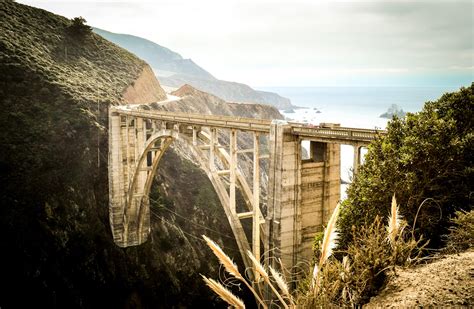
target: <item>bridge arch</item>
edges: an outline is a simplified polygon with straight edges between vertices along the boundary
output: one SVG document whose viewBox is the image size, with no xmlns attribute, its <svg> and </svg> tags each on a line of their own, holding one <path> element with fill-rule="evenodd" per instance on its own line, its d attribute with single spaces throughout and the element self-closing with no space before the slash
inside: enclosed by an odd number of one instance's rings
<svg viewBox="0 0 474 309">
<path fill-rule="evenodd" d="M 229 151 L 222 145 L 218 143 L 216 128 L 210 128 L 208 132 L 197 127 L 183 126 L 167 123 L 158 124 L 146 119 L 122 117 L 111 119 L 111 126 L 120 127 L 121 150 L 110 149 L 109 163 L 115 161 L 120 164 L 117 175 L 122 178 L 123 185 L 119 195 L 124 192 L 121 199 L 116 198 L 114 210 L 120 209 L 121 213 L 114 211 L 110 212 L 113 235 L 117 244 L 124 247 L 143 243 L 147 239 L 150 232 L 150 210 L 149 195 L 152 183 L 161 159 L 168 148 L 173 142 L 178 141 L 190 151 L 197 164 L 207 175 L 216 192 L 230 225 L 245 264 L 249 266 L 251 262 L 246 253 L 251 247 L 241 223 L 241 217 L 236 213 L 235 198 L 236 184 L 240 187 L 247 205 L 251 208 L 254 201 L 254 196 L 243 174 L 239 169 L 236 158 L 238 151 L 231 146 L 236 146 L 237 130 L 230 130 L 230 140 Z M 224 174 L 230 178 L 230 185 L 224 181 Z M 216 161 L 226 170 L 219 170 Z M 258 233 L 264 232 L 264 228 L 259 227 Z M 111 205 L 114 204 L 114 196 L 111 196 Z M 263 218 L 259 224 L 263 223 Z"/>
</svg>

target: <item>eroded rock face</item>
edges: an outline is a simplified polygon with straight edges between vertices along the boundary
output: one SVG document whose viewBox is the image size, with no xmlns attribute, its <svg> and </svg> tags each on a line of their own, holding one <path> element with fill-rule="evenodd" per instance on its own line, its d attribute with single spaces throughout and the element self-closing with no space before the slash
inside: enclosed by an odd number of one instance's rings
<svg viewBox="0 0 474 309">
<path fill-rule="evenodd" d="M 164 100 L 166 99 L 166 94 L 161 87 L 152 70 L 149 65 L 145 65 L 142 72 L 135 81 L 131 85 L 127 87 L 123 94 L 122 99 L 124 103 L 137 104 L 146 104 Z"/>
<path fill-rule="evenodd" d="M 177 112 L 182 112 L 215 115 L 233 116 L 250 118 L 269 119 L 283 119 L 283 117 L 276 108 L 271 106 L 251 103 L 229 103 L 222 99 L 216 96 L 196 89 L 189 85 L 185 85 L 170 94 L 172 94 L 181 98 L 180 100 L 162 104 L 153 105 L 154 108 Z"/>
</svg>

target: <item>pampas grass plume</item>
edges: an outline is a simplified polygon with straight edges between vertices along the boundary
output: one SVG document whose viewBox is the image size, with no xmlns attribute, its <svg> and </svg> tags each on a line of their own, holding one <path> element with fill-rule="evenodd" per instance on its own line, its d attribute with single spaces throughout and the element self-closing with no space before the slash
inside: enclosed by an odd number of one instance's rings
<svg viewBox="0 0 474 309">
<path fill-rule="evenodd" d="M 229 274 L 230 274 L 239 279 L 244 280 L 238 269 L 237 265 L 233 262 L 231 258 L 227 256 L 219 246 L 212 240 L 206 236 L 202 235 L 208 245 L 221 263 Z"/>
<path fill-rule="evenodd" d="M 393 246 L 395 243 L 395 241 L 400 229 L 401 223 L 401 217 L 399 214 L 398 210 L 398 206 L 396 200 L 395 194 L 393 194 L 392 199 L 391 207 L 391 211 L 390 215 L 388 219 L 388 224 L 387 228 L 388 236 L 390 242 Z"/>
<path fill-rule="evenodd" d="M 336 223 L 339 215 L 340 209 L 340 204 L 338 203 L 331 216 L 328 222 L 326 229 L 324 233 L 323 241 L 321 247 L 321 255 L 319 263 L 320 268 L 324 263 L 331 255 L 333 250 L 337 245 L 338 233 L 336 227 Z"/>
<path fill-rule="evenodd" d="M 214 280 L 201 275 L 206 284 L 222 299 L 228 303 L 230 305 L 236 308 L 245 308 L 245 306 L 242 300 L 236 296 L 229 290 L 219 283 Z"/>
</svg>

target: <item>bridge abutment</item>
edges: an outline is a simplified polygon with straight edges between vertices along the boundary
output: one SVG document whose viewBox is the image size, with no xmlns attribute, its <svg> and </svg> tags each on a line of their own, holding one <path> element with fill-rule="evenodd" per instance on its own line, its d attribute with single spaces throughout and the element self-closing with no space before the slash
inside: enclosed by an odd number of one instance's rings
<svg viewBox="0 0 474 309">
<path fill-rule="evenodd" d="M 115 243 L 121 247 L 126 247 L 140 244 L 147 239 L 150 230 L 149 207 L 148 195 L 145 191 L 145 184 L 147 181 L 147 162 L 139 162 L 144 151 L 145 143 L 147 139 L 146 132 L 146 125 L 143 119 L 138 118 L 130 119 L 126 116 L 121 116 L 117 113 L 111 112 L 109 114 L 109 218 Z"/>
</svg>

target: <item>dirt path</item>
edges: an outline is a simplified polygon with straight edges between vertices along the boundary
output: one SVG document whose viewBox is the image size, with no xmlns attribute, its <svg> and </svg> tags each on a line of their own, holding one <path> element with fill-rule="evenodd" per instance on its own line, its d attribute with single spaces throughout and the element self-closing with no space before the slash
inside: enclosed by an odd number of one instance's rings
<svg viewBox="0 0 474 309">
<path fill-rule="evenodd" d="M 404 270 L 397 270 L 397 277 L 393 278 L 380 294 L 372 299 L 364 308 L 388 308 L 411 307 L 455 307 L 464 306 L 469 307 L 474 306 L 474 252 L 473 250 L 459 254 L 447 255 L 432 263 L 417 266 L 417 267 Z"/>
</svg>

